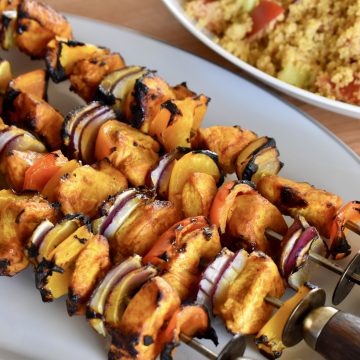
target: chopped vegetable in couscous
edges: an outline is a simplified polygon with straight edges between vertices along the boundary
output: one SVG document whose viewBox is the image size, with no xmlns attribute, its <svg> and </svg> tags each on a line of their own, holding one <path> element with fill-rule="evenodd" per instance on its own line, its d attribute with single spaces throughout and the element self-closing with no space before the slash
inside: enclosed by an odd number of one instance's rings
<svg viewBox="0 0 360 360">
<path fill-rule="evenodd" d="M 329 98 L 360 105 L 360 0 L 239 0 L 187 0 L 184 5 L 187 13 L 193 19 L 202 27 L 208 30 L 215 35 L 215 41 L 236 56 L 261 70 L 286 82 Z"/>
</svg>

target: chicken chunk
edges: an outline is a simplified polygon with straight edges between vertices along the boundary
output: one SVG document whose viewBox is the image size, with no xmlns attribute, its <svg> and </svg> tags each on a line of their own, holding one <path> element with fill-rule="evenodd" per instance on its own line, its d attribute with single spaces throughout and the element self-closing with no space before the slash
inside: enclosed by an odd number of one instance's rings
<svg viewBox="0 0 360 360">
<path fill-rule="evenodd" d="M 21 151 L 13 150 L 9 155 L 4 158 L 6 173 L 6 177 L 7 181 L 12 189 L 16 191 L 21 191 L 23 187 L 25 177 L 25 173 L 27 169 L 33 165 L 36 161 L 45 156 L 45 154 L 43 154 L 31 151 Z"/>
<path fill-rule="evenodd" d="M 273 204 L 279 208 L 282 213 L 295 217 L 297 214 L 303 216 L 311 225 L 315 226 L 322 236 L 329 237 L 333 218 L 341 206 L 343 201 L 339 196 L 331 193 L 324 190 L 318 189 L 307 183 L 300 183 L 274 175 L 263 177 L 259 182 L 257 186 L 258 191 Z"/>
<path fill-rule="evenodd" d="M 93 167 L 88 165 L 77 168 L 72 172 L 64 175 L 56 189 L 56 197 L 60 204 L 64 214 L 78 213 L 82 213 L 91 218 L 97 215 L 99 204 L 111 195 L 127 188 L 127 183 L 126 179 L 122 173 L 111 166 L 106 159 Z"/>
<path fill-rule="evenodd" d="M 198 284 L 199 276 L 206 265 L 211 262 L 220 251 L 221 247 L 218 231 L 215 225 L 212 226 L 200 228 L 189 233 L 182 237 L 177 238 L 178 242 L 172 246 L 177 249 L 173 252 L 174 256 L 170 257 L 164 269 L 162 277 L 177 291 L 182 301 L 192 295 Z"/>
<path fill-rule="evenodd" d="M 237 197 L 234 202 L 232 209 L 230 209 L 227 221 L 226 234 L 230 236 L 235 242 L 231 248 L 235 248 L 244 247 L 247 251 L 260 250 L 270 255 L 275 255 L 281 243 L 275 240 L 273 241 L 268 240 L 265 234 L 266 229 L 270 229 L 280 234 L 284 235 L 287 230 L 287 226 L 283 217 L 278 209 L 266 199 L 256 192 L 255 193 L 243 194 Z"/>
<path fill-rule="evenodd" d="M 9 123 L 17 125 L 35 133 L 53 150 L 59 149 L 62 143 L 61 136 L 61 131 L 64 121 L 64 117 L 44 100 L 28 93 L 19 93 L 16 97 L 13 103 L 13 111 L 8 112 L 6 115 Z"/>
<path fill-rule="evenodd" d="M 178 211 L 173 204 L 167 201 L 160 201 L 156 200 L 149 204 L 139 207 L 118 230 L 110 241 L 111 253 L 116 263 L 123 261 L 127 257 L 136 254 L 143 256 L 149 251 L 159 237 L 163 233 L 174 224 L 179 221 L 181 217 Z"/>
<path fill-rule="evenodd" d="M 94 235 L 89 240 L 84 250 L 81 252 L 76 261 L 74 270 L 72 274 L 69 286 L 69 293 L 67 301 L 67 307 L 69 315 L 78 314 L 85 314 L 85 306 L 95 288 L 96 285 L 99 279 L 102 279 L 105 274 L 110 267 L 109 246 L 107 239 L 100 235 Z"/>
<path fill-rule="evenodd" d="M 113 53 L 93 57 L 88 59 L 86 58 L 76 62 L 70 76 L 71 89 L 86 101 L 88 102 L 94 99 L 96 90 L 103 78 L 112 71 L 119 69 L 125 66 L 124 60 L 122 58 L 119 53 Z"/>
<path fill-rule="evenodd" d="M 129 92 L 126 101 L 124 115 L 128 122 L 145 133 L 149 133 L 150 126 L 154 118 L 160 110 L 162 104 L 166 101 L 174 98 L 175 96 L 170 86 L 161 78 L 152 72 L 148 72 L 135 81 L 133 90 Z"/>
<path fill-rule="evenodd" d="M 260 252 L 252 252 L 248 258 L 245 267 L 227 289 L 224 303 L 215 303 L 213 308 L 214 314 L 219 315 L 224 319 L 227 329 L 234 333 L 251 334 L 257 333 L 269 319 L 273 310 L 273 306 L 264 301 L 266 295 L 277 297 L 281 297 L 285 290 L 284 284 L 276 265 L 271 258 Z"/>
<path fill-rule="evenodd" d="M 158 347 L 158 339 L 162 328 L 180 306 L 180 300 L 175 290 L 163 279 L 159 277 L 155 277 L 146 283 L 131 300 L 123 315 L 121 324 L 118 330 L 113 331 L 112 336 L 112 342 L 109 354 L 109 359 L 116 360 L 116 359 L 129 360 L 155 360 L 162 349 Z"/>
<path fill-rule="evenodd" d="M 157 163 L 159 158 L 158 153 L 160 149 L 160 145 L 149 136 L 142 133 L 140 131 L 118 121 L 111 120 L 102 125 L 99 132 L 96 143 L 96 158 L 100 160 L 107 156 L 113 165 L 126 176 L 130 183 L 135 186 L 141 186 L 145 184 L 146 177 L 150 169 L 154 168 Z"/>
<path fill-rule="evenodd" d="M 28 264 L 28 260 L 25 256 L 24 251 L 24 245 L 28 238 L 39 223 L 45 219 L 55 222 L 57 217 L 57 210 L 48 202 L 39 196 L 25 195 L 16 195 L 10 190 L 0 190 L 0 276 L 12 276 L 26 268 Z"/>
<path fill-rule="evenodd" d="M 256 139 L 257 136 L 252 132 L 237 126 L 230 127 L 228 126 L 215 126 L 207 128 L 199 128 L 196 135 L 192 142 L 192 147 L 199 149 L 208 149 L 218 154 L 221 167 L 227 173 L 233 173 L 235 170 L 235 165 L 236 159 L 240 152 L 244 149 L 247 144 Z"/>
<path fill-rule="evenodd" d="M 22 51 L 35 58 L 40 58 L 44 56 L 46 52 L 46 46 L 48 42 L 58 36 L 64 39 L 72 39 L 72 32 L 70 24 L 64 16 L 58 13 L 48 5 L 36 0 L 23 0 L 18 7 L 18 16 L 16 40 L 17 44 Z"/>
</svg>

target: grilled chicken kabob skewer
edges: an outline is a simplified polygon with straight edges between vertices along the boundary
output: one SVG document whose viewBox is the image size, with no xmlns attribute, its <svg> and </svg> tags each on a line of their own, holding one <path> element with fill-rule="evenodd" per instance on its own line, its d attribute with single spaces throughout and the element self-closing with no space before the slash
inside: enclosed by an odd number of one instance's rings
<svg viewBox="0 0 360 360">
<path fill-rule="evenodd" d="M 162 253 L 160 257 L 157 261 L 161 260 L 163 262 L 162 258 L 163 259 L 167 257 L 167 252 L 164 253 L 165 248 L 166 249 L 170 250 L 168 245 L 166 245 L 166 241 L 164 244 L 164 238 L 166 239 L 169 238 L 169 234 L 165 233 L 163 237 L 162 236 L 163 239 L 158 239 L 160 240 L 158 244 L 154 246 L 154 249 L 144 258 L 151 258 L 154 262 L 156 258 L 156 254 Z M 254 304 L 244 302 L 244 300 L 240 300 L 238 299 L 237 301 L 240 308 L 247 313 L 248 309 Z M 229 278 L 229 273 L 233 275 L 234 276 L 234 271 L 227 271 L 227 276 L 225 271 L 223 276 L 225 280 L 225 286 L 223 284 L 221 287 L 223 292 L 226 287 L 228 287 L 226 285 L 230 279 Z M 181 236 L 181 232 L 185 232 L 186 226 L 185 226 L 182 230 L 177 223 L 177 225 L 172 228 L 179 228 L 178 233 L 180 238 Z M 238 260 L 241 258 L 245 261 L 246 257 L 246 255 L 244 259 L 244 256 L 247 252 L 243 251 L 237 256 Z M 254 322 L 252 326 L 258 326 L 259 322 L 258 324 L 259 319 L 253 319 Z M 251 326 L 249 322 L 245 324 L 240 320 L 240 324 L 244 324 L 239 326 Z M 191 221 L 189 225 L 193 227 L 200 226 L 193 222 Z M 167 280 L 171 282 L 174 281 L 172 276 L 165 278 Z M 245 271 L 242 276 L 243 276 L 242 280 L 247 279 L 246 278 L 245 273 L 246 275 L 246 271 Z M 181 271 L 181 275 L 184 275 L 185 269 L 180 269 Z M 256 298 L 256 301 L 261 301 L 261 296 L 259 295 L 260 296 Z M 169 267 L 176 270 L 177 266 L 171 266 Z M 247 273 L 252 271 L 250 265 Z M 176 287 L 177 282 L 175 276 L 175 283 L 173 283 Z M 169 233 L 172 233 L 174 229 L 170 229 Z M 210 275 L 210 277 L 214 282 L 214 277 Z M 259 289 L 259 286 L 255 286 L 254 289 Z M 235 265 L 237 262 L 239 266 L 239 261 L 237 261 L 235 259 Z M 97 321 L 98 316 L 96 316 L 94 321 Z M 231 265 L 227 267 L 231 270 Z M 262 290 L 266 293 L 266 288 Z M 245 327 L 243 331 L 252 331 L 250 330 L 245 330 Z M 185 252 L 185 254 L 190 254 L 189 252 Z M 232 320 L 228 319 L 231 324 Z M 212 272 L 214 270 L 213 266 L 212 268 Z M 265 272 L 263 276 L 266 276 Z M 209 274 L 205 275 L 209 277 Z M 241 281 L 241 277 L 240 279 L 237 281 Z M 181 290 L 181 293 L 183 293 L 183 290 Z M 219 261 L 220 258 L 216 260 Z M 248 284 L 248 286 L 250 286 L 251 287 L 252 286 Z M 184 225 L 184 222 L 181 223 Z M 263 258 L 264 254 L 261 258 Z M 240 260 L 240 264 L 241 266 L 241 262 Z M 268 272 L 269 268 L 267 268 Z M 257 281 L 261 281 L 260 279 Z M 245 280 L 245 284 L 247 281 Z M 92 316 L 89 317 L 92 318 Z M 244 261 L 242 264 L 243 265 Z M 210 268 L 211 270 L 211 265 Z M 166 272 L 165 275 L 166 277 Z M 186 281 L 185 284 L 186 286 Z M 249 288 L 248 289 L 250 292 Z M 96 301 L 95 304 L 96 306 Z"/>
<path fill-rule="evenodd" d="M 196 272 L 199 272 L 200 259 L 202 264 L 206 264 L 206 259 L 212 259 L 220 249 L 220 243 L 216 228 L 210 227 L 208 223 L 203 217 L 199 219 L 189 219 L 175 225 L 162 236 L 158 244 L 154 246 L 154 250 L 149 253 L 149 257 L 153 258 L 159 250 L 167 244 L 168 249 L 173 248 L 173 258 L 171 261 L 168 253 L 170 267 L 166 273 L 163 272 L 162 278 L 171 285 L 181 299 L 187 298 L 192 287 L 196 286 L 193 281 L 197 279 Z M 103 326 L 99 326 L 101 310 L 105 307 L 99 305 L 98 299 L 104 297 L 99 295 L 94 295 L 89 304 L 90 308 L 87 312 L 90 321 L 98 331 L 102 332 Z M 52 273 L 47 272 L 43 265 L 48 263 L 40 262 L 37 273 L 40 279 L 47 281 L 41 281 L 39 286 L 43 292 L 47 290 L 55 293 L 56 281 Z M 68 301 L 69 309 L 75 310 L 76 306 L 81 304 L 83 299 L 76 290 L 76 282 L 72 280 L 71 295 Z M 61 244 L 55 250 L 53 268 L 64 266 L 60 259 L 63 247 Z M 278 277 L 278 285 L 283 289 L 282 281 L 276 267 L 268 257 L 264 255 L 258 260 L 267 258 L 266 263 L 273 264 L 272 267 L 273 274 Z M 59 275 L 58 281 L 66 281 L 66 275 Z M 52 236 L 48 234 L 43 241 L 45 245 Z M 172 234 L 176 234 L 176 244 L 168 238 L 174 238 Z M 76 278 L 81 277 L 80 272 L 75 270 L 73 274 L 77 273 Z M 106 284 L 110 280 L 106 277 L 102 282 Z M 100 285 L 101 289 L 106 289 L 107 285 Z M 176 251 L 177 248 L 184 248 L 181 252 Z M 124 316 L 123 318 L 125 323 L 129 317 Z M 108 322 L 109 319 L 107 311 L 105 317 Z M 75 266 L 75 269 L 81 269 L 81 266 Z M 71 240 L 64 240 L 64 244 Z M 270 276 L 264 272 L 263 276 Z M 72 242 L 79 243 L 76 239 Z M 271 270 L 267 265 L 266 269 Z M 197 252 L 192 250 L 197 249 Z M 92 314 L 99 314 L 95 316 Z M 110 224 L 107 225 L 111 228 Z"/>
<path fill-rule="evenodd" d="M 329 253 L 327 244 L 322 239 L 316 227 L 309 225 L 305 218 L 300 215 L 296 216 L 294 222 L 283 237 L 268 227 L 265 220 L 256 226 L 256 221 L 246 223 L 248 212 L 260 214 L 260 209 L 251 206 L 249 200 L 252 194 L 259 199 L 263 198 L 251 187 L 249 182 L 243 181 L 232 181 L 223 185 L 216 194 L 210 213 L 210 217 L 213 223 L 217 224 L 221 233 L 226 236 L 233 235 L 232 244 L 240 243 L 233 240 L 240 239 L 241 246 L 251 250 L 251 246 L 269 252 L 268 248 L 273 249 L 272 256 L 278 264 L 280 271 L 291 287 L 296 289 L 309 280 L 309 261 L 313 261 L 330 270 L 342 275 L 333 293 L 333 302 L 336 306 L 345 298 L 355 284 L 359 284 L 357 265 L 359 261 L 359 254 L 357 254 L 344 270 L 326 259 Z M 345 214 L 352 208 L 359 204 L 351 202 L 341 209 L 332 221 L 335 226 L 344 222 Z M 321 207 L 317 206 L 317 216 L 322 219 L 326 217 L 328 206 Z M 331 198 L 335 196 L 312 188 L 311 193 L 319 192 L 326 204 L 326 197 Z M 272 221 L 273 229 L 275 218 L 273 214 Z M 230 209 L 236 209 L 233 213 Z M 258 234 L 254 238 L 253 233 Z M 267 208 L 262 206 L 263 211 Z"/>
<path fill-rule="evenodd" d="M 79 238 L 83 240 L 85 239 L 80 235 L 81 236 L 79 236 L 78 234 L 77 238 L 79 239 Z M 76 243 L 80 242 L 78 241 L 77 239 Z"/>
</svg>

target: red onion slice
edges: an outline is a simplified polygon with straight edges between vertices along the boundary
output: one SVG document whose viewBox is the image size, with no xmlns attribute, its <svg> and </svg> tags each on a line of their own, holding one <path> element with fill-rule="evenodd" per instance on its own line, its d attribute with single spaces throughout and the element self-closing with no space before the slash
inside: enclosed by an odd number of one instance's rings
<svg viewBox="0 0 360 360">
<path fill-rule="evenodd" d="M 38 257 L 39 249 L 44 240 L 48 234 L 54 227 L 53 223 L 46 219 L 46 220 L 43 221 L 36 227 L 31 236 L 27 248 L 27 253 L 29 258 L 34 258 Z"/>
<path fill-rule="evenodd" d="M 108 215 L 100 226 L 99 229 L 99 234 L 103 235 L 109 239 L 113 236 L 120 227 L 126 220 L 131 213 L 139 206 L 149 199 L 147 193 L 134 189 L 127 189 L 116 196 L 116 199 L 114 203 L 111 207 Z"/>
<path fill-rule="evenodd" d="M 98 128 L 90 127 L 91 132 L 98 129 L 101 125 L 103 123 L 108 120 L 115 119 L 116 115 L 114 111 L 107 106 L 103 105 L 99 102 L 95 101 L 91 103 L 75 110 L 69 114 L 65 120 L 65 127 L 69 137 L 69 147 L 70 151 L 74 153 L 78 159 L 82 160 L 81 152 L 82 148 L 81 143 L 81 139 L 83 135 L 83 131 L 87 128 L 87 126 L 100 117 L 101 117 L 102 121 L 98 122 Z M 91 147 L 91 151 L 93 152 L 95 144 L 95 140 L 93 142 L 85 144 L 87 147 Z M 89 137 L 96 138 L 97 133 Z M 89 150 L 85 152 L 88 153 Z"/>
<path fill-rule="evenodd" d="M 200 305 L 205 305 L 208 309 L 212 309 L 212 298 L 214 294 L 216 286 L 220 278 L 223 274 L 225 270 L 233 259 L 235 254 L 226 248 L 223 248 L 219 255 L 215 259 L 212 263 L 208 265 L 203 274 L 201 280 L 199 284 L 199 289 L 197 295 L 196 303 Z"/>
<path fill-rule="evenodd" d="M 5 152 L 6 149 L 11 142 L 17 138 L 24 135 L 21 132 L 17 131 L 13 128 L 12 127 L 8 127 L 0 131 L 0 156 L 2 156 Z"/>
<path fill-rule="evenodd" d="M 70 143 L 72 148 L 80 154 L 81 148 L 81 144 L 82 130 L 90 123 L 99 116 L 101 116 L 109 110 L 109 109 L 100 105 L 88 112 L 86 116 L 81 117 L 81 118 L 76 120 L 76 125 L 73 126 L 71 134 Z"/>
<path fill-rule="evenodd" d="M 106 301 L 110 292 L 114 287 L 124 276 L 133 271 L 142 267 L 141 256 L 135 255 L 127 259 L 109 271 L 105 277 L 100 283 L 94 291 L 87 306 L 86 317 L 89 321 L 92 327 L 100 334 L 105 336 L 106 332 L 103 320 L 103 316 L 105 308 Z"/>
<path fill-rule="evenodd" d="M 223 299 L 226 295 L 227 290 L 228 288 L 245 267 L 248 257 L 248 253 L 242 249 L 237 252 L 232 260 L 227 265 L 222 275 L 218 280 L 215 286 L 215 290 L 213 294 L 212 301 L 214 305 L 218 304 L 223 303 Z"/>
<path fill-rule="evenodd" d="M 297 240 L 300 236 L 304 230 L 306 228 L 310 226 L 303 217 L 298 217 L 294 219 L 293 224 L 289 227 L 287 232 L 284 236 L 281 242 L 280 249 L 279 268 L 281 273 L 285 278 L 285 269 L 284 271 L 285 264 Z"/>
<path fill-rule="evenodd" d="M 67 132 L 67 133 L 70 137 L 68 145 L 72 150 L 74 146 L 73 141 L 71 134 L 73 134 L 74 130 L 81 121 L 87 117 L 95 110 L 102 105 L 98 102 L 92 102 L 84 106 L 79 107 L 70 112 L 66 117 L 64 123 L 65 121 L 65 128 Z"/>
<path fill-rule="evenodd" d="M 310 268 L 307 260 L 310 252 L 315 252 L 322 255 L 326 254 L 328 250 L 326 244 L 319 234 L 315 227 L 306 228 L 297 241 L 293 249 L 294 253 L 292 252 L 289 259 L 293 266 L 290 270 L 290 264 L 288 265 L 290 272 L 287 278 L 288 284 L 295 289 L 299 288 L 299 287 L 310 280 Z"/>
<path fill-rule="evenodd" d="M 295 268 L 297 263 L 298 256 L 305 250 L 303 249 L 308 249 L 311 241 L 319 237 L 319 235 L 315 227 L 309 227 L 303 230 L 294 243 L 292 248 L 287 257 L 284 263 L 284 268 L 283 266 L 284 273 L 284 277 L 287 278 Z"/>
<path fill-rule="evenodd" d="M 52 228 L 54 228 L 54 224 L 48 220 L 46 219 L 39 224 L 34 231 L 30 239 L 31 243 L 38 248 L 39 248 L 46 235 L 47 235 Z"/>
<path fill-rule="evenodd" d="M 94 154 L 95 148 L 95 144 L 98 133 L 101 126 L 106 122 L 114 118 L 115 113 L 109 108 L 107 108 L 106 111 L 100 112 L 93 119 L 89 121 L 84 125 L 80 134 L 78 148 L 79 146 L 79 159 L 83 160 L 84 162 L 88 164 L 93 162 L 95 158 Z"/>
<path fill-rule="evenodd" d="M 92 148 L 87 151 L 87 154 L 90 150 L 92 154 L 94 151 L 95 141 L 94 141 L 97 134 L 96 130 L 98 130 L 102 124 L 108 120 L 115 119 L 116 115 L 114 111 L 110 108 L 98 102 L 93 102 L 73 113 L 68 121 L 70 122 L 69 127 L 70 140 L 69 147 L 71 151 L 75 153 L 75 154 L 79 160 L 86 160 L 82 158 L 82 154 L 81 149 L 88 147 Z M 86 144 L 82 144 L 83 133 L 90 123 L 98 119 L 101 121 L 97 121 L 97 126 L 94 130 L 94 127 L 90 128 L 92 133 L 90 137 L 92 137 L 93 141 Z"/>
</svg>

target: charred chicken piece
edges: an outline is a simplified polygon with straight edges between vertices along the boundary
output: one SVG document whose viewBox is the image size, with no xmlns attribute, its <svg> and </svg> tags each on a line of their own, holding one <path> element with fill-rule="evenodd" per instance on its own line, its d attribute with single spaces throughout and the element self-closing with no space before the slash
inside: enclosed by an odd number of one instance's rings
<svg viewBox="0 0 360 360">
<path fill-rule="evenodd" d="M 143 76 L 136 80 L 133 90 L 129 92 L 125 101 L 124 110 L 124 115 L 127 121 L 140 130 L 145 133 L 149 133 L 150 127 L 153 120 L 160 110 L 161 104 L 175 97 L 175 96 L 169 85 L 162 79 L 153 72 L 146 72 Z"/>
<path fill-rule="evenodd" d="M 143 256 L 149 251 L 160 236 L 170 227 L 182 218 L 173 204 L 167 201 L 162 201 L 156 200 L 138 207 L 121 226 L 110 240 L 111 252 L 115 263 L 119 263 L 129 256 L 136 254 Z"/>
<path fill-rule="evenodd" d="M 10 190 L 0 190 L 0 197 L 0 276 L 12 276 L 26 268 L 28 264 L 28 260 L 25 255 L 24 250 L 25 243 L 37 225 L 44 219 L 48 219 L 51 221 L 56 221 L 57 215 L 57 210 L 48 202 L 38 195 L 29 194 L 17 195 Z"/>
<path fill-rule="evenodd" d="M 20 151 L 14 150 L 4 158 L 6 173 L 6 178 L 8 183 L 12 189 L 18 192 L 22 190 L 27 169 L 31 167 L 36 161 L 44 157 L 44 154 L 31 151 Z"/>
<path fill-rule="evenodd" d="M 89 240 L 86 246 L 79 255 L 76 261 L 69 285 L 69 289 L 67 303 L 67 309 L 70 316 L 75 315 L 84 315 L 85 313 L 87 303 L 99 280 L 103 278 L 109 269 L 110 267 L 109 245 L 106 238 L 100 235 L 94 235 Z"/>
<path fill-rule="evenodd" d="M 71 89 L 83 99 L 87 102 L 94 100 L 97 88 L 105 76 L 113 71 L 125 67 L 125 62 L 119 53 L 112 53 L 110 54 L 105 54 L 79 60 L 75 63 L 70 76 Z"/>
<path fill-rule="evenodd" d="M 329 237 L 333 218 L 342 204 L 342 199 L 338 196 L 324 190 L 318 189 L 307 183 L 300 183 L 277 176 L 273 175 L 264 177 L 259 182 L 257 188 L 260 193 L 272 203 L 279 208 L 282 213 L 294 217 L 301 215 L 312 225 L 316 227 L 321 235 L 325 237 Z"/>
<path fill-rule="evenodd" d="M 161 350 L 159 346 L 159 340 L 162 328 L 172 316 L 180 305 L 180 299 L 177 293 L 168 282 L 159 277 L 155 277 L 147 282 L 136 294 L 131 300 L 125 311 L 118 329 L 112 332 L 112 341 L 109 353 L 109 359 L 119 359 L 155 360 Z"/>
<path fill-rule="evenodd" d="M 218 344 L 218 340 L 215 331 L 211 326 L 208 310 L 204 306 L 192 305 L 182 305 L 173 315 L 168 323 L 168 325 L 161 335 L 161 341 L 164 345 L 164 349 L 161 354 L 161 358 L 171 360 L 177 347 L 180 345 L 180 335 L 184 334 L 191 338 L 197 337 L 200 338 L 206 338 L 212 340 L 216 346 Z"/>
<path fill-rule="evenodd" d="M 199 277 L 204 267 L 211 262 L 221 249 L 219 234 L 215 225 L 206 224 L 206 220 L 202 217 L 188 219 L 177 224 L 177 229 L 172 230 L 174 236 L 170 238 L 171 231 L 164 234 L 158 241 L 153 248 L 144 259 L 144 262 L 149 261 L 155 265 L 158 265 L 161 270 L 162 277 L 177 291 L 182 301 L 193 295 L 198 283 Z M 158 262 L 154 254 L 158 253 L 157 257 L 165 260 Z"/>
<path fill-rule="evenodd" d="M 54 82 L 58 83 L 67 79 L 72 74 L 77 63 L 82 60 L 96 58 L 108 55 L 110 54 L 110 50 L 106 48 L 101 47 L 91 44 L 87 44 L 73 40 L 65 40 L 62 38 L 57 38 L 48 43 L 45 59 L 47 71 Z"/>
<path fill-rule="evenodd" d="M 57 200 L 61 204 L 61 208 L 64 214 L 82 213 L 91 218 L 97 215 L 99 205 L 111 195 L 127 188 L 127 183 L 126 179 L 122 173 L 111 166 L 106 159 L 92 166 L 87 165 L 80 167 L 69 173 L 63 175 L 57 187 L 55 196 Z"/>
<path fill-rule="evenodd" d="M 196 93 L 189 89 L 187 86 L 186 82 L 183 82 L 179 84 L 173 87 L 172 86 L 172 91 L 174 94 L 175 95 L 175 99 L 180 100 L 184 100 L 185 98 L 192 97 L 196 96 Z"/>
<path fill-rule="evenodd" d="M 97 138 L 95 155 L 98 160 L 108 157 L 114 167 L 123 173 L 131 184 L 135 186 L 141 186 L 145 184 L 147 175 L 150 169 L 154 168 L 159 158 L 158 153 L 160 149 L 160 145 L 149 136 L 142 133 L 140 131 L 118 121 L 114 120 L 110 120 L 101 126 Z"/>
<path fill-rule="evenodd" d="M 58 13 L 48 5 L 36 0 L 24 0 L 19 4 L 18 11 L 16 29 L 16 42 L 21 51 L 22 51 L 34 58 L 42 58 L 45 56 L 48 42 L 57 37 L 65 39 L 72 39 L 72 32 L 70 24 L 64 16 Z"/>
<path fill-rule="evenodd" d="M 179 147 L 191 147 L 191 142 L 205 115 L 210 99 L 204 95 L 200 95 L 198 96 L 186 98 L 182 100 L 169 100 L 161 104 L 160 109 L 151 123 L 149 134 L 158 140 L 164 147 L 167 152 L 169 152 Z"/>
<path fill-rule="evenodd" d="M 64 121 L 63 116 L 45 101 L 38 97 L 29 93 L 20 92 L 13 100 L 10 110 L 7 105 L 5 116 L 8 122 L 24 128 L 35 133 L 41 139 L 47 144 L 49 148 L 55 150 L 60 148 L 62 142 L 61 137 L 61 131 Z"/>
<path fill-rule="evenodd" d="M 228 330 L 234 333 L 251 334 L 257 333 L 271 316 L 273 310 L 273 306 L 267 303 L 264 299 L 267 295 L 278 297 L 282 296 L 285 289 L 284 284 L 276 265 L 271 258 L 261 252 L 254 252 L 249 255 L 242 249 L 228 267 L 229 273 L 225 270 L 222 277 L 219 281 L 213 299 L 213 313 L 221 316 L 225 323 Z"/>
<path fill-rule="evenodd" d="M 6 104 L 5 111 L 7 107 L 10 111 L 13 107 L 13 102 L 17 96 L 20 92 L 29 94 L 41 99 L 47 100 L 48 77 L 45 70 L 41 69 L 37 69 L 20 75 L 10 81 L 8 85 L 6 96 Z"/>
<path fill-rule="evenodd" d="M 277 253 L 280 243 L 281 242 L 268 240 L 265 234 L 266 229 L 271 229 L 280 234 L 284 235 L 287 231 L 287 226 L 283 217 L 277 208 L 265 198 L 255 191 L 249 193 L 245 193 L 236 197 L 228 215 L 226 230 L 226 234 L 231 237 L 229 247 L 234 248 L 244 247 L 247 251 L 259 250 L 273 256 Z"/>
<path fill-rule="evenodd" d="M 242 150 L 252 141 L 256 139 L 256 135 L 250 131 L 237 126 L 229 127 L 231 126 L 214 126 L 207 128 L 202 128 L 198 129 L 196 135 L 192 141 L 192 147 L 196 149 L 208 149 L 218 154 L 219 158 L 219 162 L 221 166 L 226 173 L 231 173 L 235 172 L 235 165 L 237 157 Z"/>
</svg>

